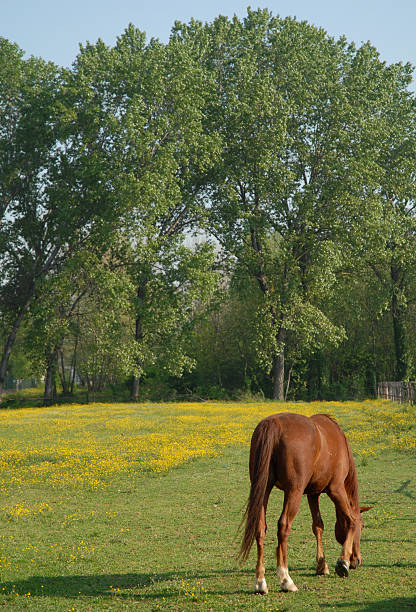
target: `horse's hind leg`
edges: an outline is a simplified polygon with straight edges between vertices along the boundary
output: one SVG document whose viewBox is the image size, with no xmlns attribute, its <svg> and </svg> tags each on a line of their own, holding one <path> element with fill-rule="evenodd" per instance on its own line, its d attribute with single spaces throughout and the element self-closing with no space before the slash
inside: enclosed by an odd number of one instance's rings
<svg viewBox="0 0 416 612">
<path fill-rule="evenodd" d="M 264 541 L 267 529 L 266 518 L 266 514 L 268 499 L 271 491 L 268 488 L 265 495 L 259 523 L 256 536 L 257 548 L 256 582 L 254 589 L 255 593 L 264 594 L 268 594 L 268 589 L 265 577 L 265 569 L 263 555 L 263 549 Z"/>
<path fill-rule="evenodd" d="M 312 518 L 312 529 L 316 539 L 317 545 L 316 560 L 317 564 L 316 571 L 317 575 L 327 575 L 330 573 L 324 554 L 322 540 L 322 535 L 324 528 L 324 526 L 320 512 L 319 505 L 319 494 L 310 494 L 307 496 Z"/>
<path fill-rule="evenodd" d="M 282 590 L 294 592 L 298 590 L 290 576 L 288 571 L 287 558 L 287 543 L 293 520 L 297 513 L 300 505 L 302 491 L 292 490 L 285 493 L 283 510 L 278 523 L 278 544 L 276 552 L 277 562 L 277 576 Z"/>
</svg>

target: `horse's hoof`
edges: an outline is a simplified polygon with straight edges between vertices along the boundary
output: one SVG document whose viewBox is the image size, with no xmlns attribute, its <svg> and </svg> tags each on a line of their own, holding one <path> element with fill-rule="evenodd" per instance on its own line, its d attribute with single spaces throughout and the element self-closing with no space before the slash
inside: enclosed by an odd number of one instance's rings
<svg viewBox="0 0 416 612">
<path fill-rule="evenodd" d="M 254 587 L 254 593 L 264 595 L 268 593 L 268 589 L 267 584 L 265 579 L 262 579 L 257 582 L 256 583 Z"/>
<path fill-rule="evenodd" d="M 337 575 L 343 578 L 344 578 L 348 577 L 349 573 L 349 563 L 343 559 L 339 559 L 336 564 L 335 569 Z"/>
<path fill-rule="evenodd" d="M 286 580 L 280 585 L 282 590 L 285 592 L 296 592 L 299 590 L 298 589 L 294 583 Z"/>
<path fill-rule="evenodd" d="M 316 570 L 316 574 L 319 575 L 329 575 L 330 573 L 327 563 L 324 561 L 322 561 L 318 563 Z"/>
</svg>

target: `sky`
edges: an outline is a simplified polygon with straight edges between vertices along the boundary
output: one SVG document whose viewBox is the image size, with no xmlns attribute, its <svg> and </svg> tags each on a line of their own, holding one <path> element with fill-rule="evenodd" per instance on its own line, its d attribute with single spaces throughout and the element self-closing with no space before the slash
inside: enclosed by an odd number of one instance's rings
<svg viewBox="0 0 416 612">
<path fill-rule="evenodd" d="M 213 0 L 0 0 L 0 35 L 18 44 L 28 55 L 34 55 L 67 67 L 71 65 L 79 49 L 79 43 L 94 42 L 99 38 L 111 46 L 130 22 L 146 33 L 149 39 L 154 37 L 166 42 L 175 19 L 186 23 L 193 17 L 202 21 L 211 21 L 219 14 L 244 18 L 248 4 L 253 8 L 267 8 L 275 15 L 292 16 L 324 28 L 328 34 L 337 38 L 344 34 L 348 40 L 360 44 L 369 40 L 378 50 L 382 60 L 392 63 L 398 61 L 409 62 L 416 66 L 416 0 L 271 0 L 265 1 Z"/>
</svg>

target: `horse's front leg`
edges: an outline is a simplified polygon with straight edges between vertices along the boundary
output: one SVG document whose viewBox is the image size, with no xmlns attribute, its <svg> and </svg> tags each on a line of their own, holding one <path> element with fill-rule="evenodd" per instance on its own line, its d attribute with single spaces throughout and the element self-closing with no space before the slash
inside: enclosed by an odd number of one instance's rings
<svg viewBox="0 0 416 612">
<path fill-rule="evenodd" d="M 317 545 L 316 560 L 317 564 L 316 571 L 317 575 L 328 575 L 330 572 L 324 556 L 322 537 L 324 526 L 320 512 L 319 505 L 319 494 L 308 494 L 308 501 L 312 517 L 312 529 L 316 539 Z"/>
<path fill-rule="evenodd" d="M 359 517 L 355 515 L 351 508 L 347 494 L 343 486 L 329 489 L 328 494 L 331 499 L 335 504 L 337 520 L 335 529 L 338 542 L 342 545 L 342 551 L 335 568 L 337 574 L 341 577 L 347 577 L 349 573 L 351 559 L 353 551 L 354 538 Z"/>
<path fill-rule="evenodd" d="M 277 562 L 277 576 L 282 590 L 293 592 L 298 590 L 290 576 L 288 571 L 287 556 L 287 543 L 291 528 L 292 522 L 298 511 L 300 504 L 302 492 L 297 490 L 293 491 L 285 492 L 283 510 L 278 523 L 278 544 L 276 552 Z"/>
</svg>

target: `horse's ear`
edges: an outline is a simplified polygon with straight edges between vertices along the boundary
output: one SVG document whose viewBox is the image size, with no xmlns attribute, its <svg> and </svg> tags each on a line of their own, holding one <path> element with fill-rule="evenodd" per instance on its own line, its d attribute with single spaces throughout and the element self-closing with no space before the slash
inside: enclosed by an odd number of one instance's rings
<svg viewBox="0 0 416 612">
<path fill-rule="evenodd" d="M 373 508 L 373 506 L 367 506 L 363 507 L 360 507 L 360 513 L 366 512 Z"/>
</svg>

